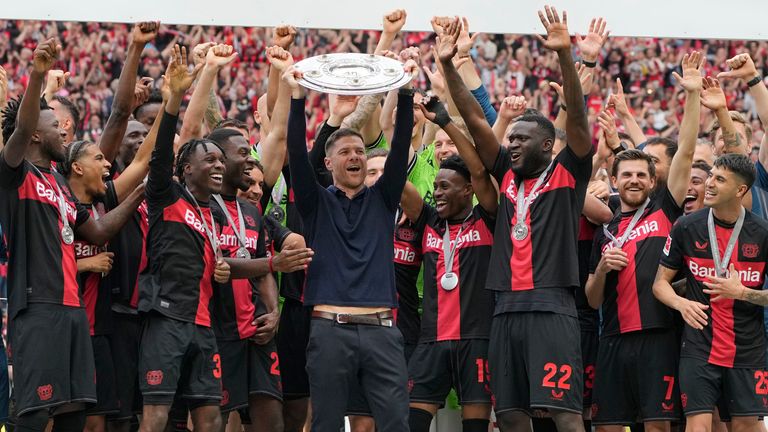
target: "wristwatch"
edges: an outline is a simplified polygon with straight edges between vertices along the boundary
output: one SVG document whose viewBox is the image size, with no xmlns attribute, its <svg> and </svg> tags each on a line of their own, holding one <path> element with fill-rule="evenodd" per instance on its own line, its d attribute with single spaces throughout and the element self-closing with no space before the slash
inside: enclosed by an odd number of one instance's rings
<svg viewBox="0 0 768 432">
<path fill-rule="evenodd" d="M 627 150 L 628 149 L 628 145 L 625 142 L 621 141 L 619 145 L 615 148 L 611 149 L 612 153 L 615 155 L 617 155 L 623 151 Z"/>
</svg>

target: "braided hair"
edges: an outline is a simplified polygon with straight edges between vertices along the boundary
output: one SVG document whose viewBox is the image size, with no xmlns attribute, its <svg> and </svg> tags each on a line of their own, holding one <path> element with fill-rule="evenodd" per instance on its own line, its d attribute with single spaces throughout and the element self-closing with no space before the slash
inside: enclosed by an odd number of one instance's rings
<svg viewBox="0 0 768 432">
<path fill-rule="evenodd" d="M 64 177 L 69 178 L 72 173 L 72 164 L 78 160 L 83 154 L 87 148 L 94 144 L 93 142 L 85 140 L 71 142 L 66 150 L 64 162 L 57 165 L 58 170 Z"/>
<path fill-rule="evenodd" d="M 183 172 L 184 172 L 184 167 L 189 161 L 190 156 L 194 153 L 197 147 L 203 147 L 204 152 L 208 152 L 208 145 L 212 145 L 219 149 L 224 156 L 226 154 L 220 145 L 213 141 L 208 139 L 192 139 L 181 146 L 177 155 L 174 174 L 181 184 L 185 184 Z"/>
<path fill-rule="evenodd" d="M 18 98 L 13 98 L 8 101 L 6 106 L 2 111 L 2 134 L 4 142 L 7 143 L 16 128 L 18 113 L 22 100 L 23 96 L 19 96 Z M 48 105 L 45 99 L 41 96 L 40 101 L 40 110 L 46 110 L 51 109 Z"/>
</svg>

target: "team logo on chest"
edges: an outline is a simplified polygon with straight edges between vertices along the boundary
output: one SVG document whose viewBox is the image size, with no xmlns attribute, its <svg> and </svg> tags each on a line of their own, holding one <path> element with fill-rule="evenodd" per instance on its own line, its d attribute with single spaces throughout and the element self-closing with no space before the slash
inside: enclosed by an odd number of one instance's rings
<svg viewBox="0 0 768 432">
<path fill-rule="evenodd" d="M 746 258 L 756 258 L 758 255 L 760 250 L 758 245 L 756 244 L 748 243 L 744 243 L 741 248 L 742 250 L 742 255 Z"/>
</svg>

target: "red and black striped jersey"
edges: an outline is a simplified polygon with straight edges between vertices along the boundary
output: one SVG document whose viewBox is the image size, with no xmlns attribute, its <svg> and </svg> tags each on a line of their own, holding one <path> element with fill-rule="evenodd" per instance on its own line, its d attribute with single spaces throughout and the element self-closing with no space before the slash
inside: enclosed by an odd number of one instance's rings
<svg viewBox="0 0 768 432">
<path fill-rule="evenodd" d="M 138 308 L 140 312 L 155 311 L 171 318 L 207 327 L 211 326 L 209 305 L 212 294 L 213 275 L 216 261 L 215 252 L 205 229 L 205 223 L 210 229 L 214 218 L 207 202 L 199 202 L 199 212 L 186 188 L 173 179 L 173 141 L 177 117 L 164 112 L 158 133 L 156 146 L 149 164 L 150 168 L 145 194 L 149 213 L 149 230 L 147 240 L 148 267 L 146 271 L 140 275 Z M 218 237 L 218 230 L 224 221 L 215 219 L 217 232 L 213 234 Z"/>
<path fill-rule="evenodd" d="M 422 249 L 421 245 L 423 229 L 407 220 L 404 224 L 395 226 L 394 237 L 394 260 L 395 278 L 398 300 L 398 307 L 395 312 L 395 316 L 397 325 L 403 335 L 405 343 L 414 344 L 418 342 L 421 323 L 421 318 L 419 314 L 419 296 L 417 282 L 422 266 Z"/>
<path fill-rule="evenodd" d="M 452 248 L 455 243 L 455 256 L 452 270 L 458 277 L 458 285 L 449 291 L 442 288 L 440 282 L 443 275 L 447 272 L 443 244 L 445 229 L 445 220 L 441 219 L 434 208 L 425 203 L 421 216 L 416 223 L 416 227 L 423 227 L 422 246 L 424 257 L 424 294 L 422 324 L 420 342 L 474 339 L 485 339 L 489 337 L 494 305 L 494 292 L 485 289 L 485 279 L 489 272 L 489 260 L 493 243 L 493 232 L 494 218 L 479 206 L 475 206 L 469 219 L 462 223 L 448 224 Z"/>
<path fill-rule="evenodd" d="M 133 215 L 108 244 L 108 250 L 114 253 L 113 267 L 106 279 L 111 288 L 114 303 L 130 310 L 135 310 L 138 306 L 138 277 L 147 267 L 146 243 L 149 227 L 148 207 L 146 201 L 142 201 Z"/>
<path fill-rule="evenodd" d="M 520 182 L 524 182 L 527 197 L 538 178 L 521 179 L 512 171 L 509 151 L 505 147 L 501 149 L 491 173 L 500 185 L 500 202 L 497 216 L 493 249 L 490 260 L 487 288 L 504 293 L 499 296 L 495 313 L 538 311 L 562 313 L 577 317 L 573 290 L 579 287 L 578 248 L 577 248 L 579 220 L 583 207 L 587 185 L 591 174 L 592 154 L 579 159 L 567 146 L 554 159 L 545 180 L 533 199 L 524 222 L 529 228 L 528 235 L 520 241 L 512 238 L 512 227 L 518 223 L 516 212 L 516 200 Z"/>
<path fill-rule="evenodd" d="M 26 308 L 27 303 L 49 303 L 75 307 L 84 307 L 78 288 L 76 269 L 75 246 L 64 243 L 61 232 L 63 225 L 58 204 L 60 200 L 58 191 L 51 185 L 58 184 L 64 195 L 66 214 L 69 225 L 75 230 L 89 219 L 88 211 L 77 202 L 65 180 L 60 174 L 48 168 L 35 167 L 25 159 L 16 169 L 9 166 L 0 152 L 0 187 L 3 191 L 0 201 L 0 224 L 3 228 L 8 251 L 8 277 L 9 317 L 13 318 L 17 313 Z"/>
<path fill-rule="evenodd" d="M 233 279 L 224 284 L 214 283 L 214 294 L 211 302 L 212 326 L 217 339 L 228 340 L 246 339 L 254 335 L 257 328 L 251 324 L 255 317 L 267 313 L 264 305 L 259 301 L 257 287 L 258 279 Z M 261 258 L 266 257 L 265 237 L 265 227 L 258 209 L 244 199 L 237 199 L 243 214 L 238 216 L 238 207 L 234 197 L 221 195 L 224 203 L 235 225 L 234 228 L 229 222 L 225 214 L 217 202 L 212 201 L 212 210 L 218 220 L 224 220 L 219 237 L 220 247 L 224 257 L 236 257 L 237 250 L 242 246 L 235 231 L 239 229 L 240 217 L 243 217 L 244 236 L 245 246 L 251 258 Z"/>
<path fill-rule="evenodd" d="M 78 282 L 80 291 L 83 298 L 89 323 L 91 335 L 103 335 L 112 333 L 112 295 L 108 277 L 102 277 L 102 273 L 85 271 L 78 273 Z M 98 213 L 95 217 L 99 217 L 118 206 L 117 197 L 113 182 L 108 181 L 105 198 L 90 205 L 84 204 L 93 218 L 95 209 Z M 76 260 L 93 257 L 107 250 L 107 248 L 91 244 L 77 237 L 74 244 Z"/>
<path fill-rule="evenodd" d="M 629 264 L 620 271 L 611 271 L 606 275 L 604 297 L 602 308 L 603 320 L 602 335 L 607 336 L 649 329 L 671 327 L 673 322 L 671 310 L 655 298 L 652 289 L 664 245 L 674 223 L 683 213 L 682 207 L 678 206 L 668 189 L 664 188 L 653 196 L 621 249 L 628 255 Z M 595 238 L 590 265 L 590 273 L 594 273 L 603 253 L 609 247 L 610 239 L 599 229 Z M 635 212 L 631 211 L 618 213 L 608 225 L 608 231 L 617 238 L 623 236 Z"/>
<path fill-rule="evenodd" d="M 684 327 L 680 356 L 697 358 L 707 361 L 711 364 L 731 368 L 765 368 L 765 330 L 763 320 L 764 308 L 746 301 L 722 298 L 710 303 L 710 295 L 703 293 L 703 282 L 716 275 L 709 240 L 707 221 L 709 209 L 704 209 L 680 218 L 672 229 L 663 250 L 661 265 L 670 269 L 679 270 L 686 279 L 687 285 L 686 297 L 690 300 L 709 306 L 707 325 L 703 330 L 696 330 L 689 326 Z M 747 288 L 761 290 L 764 284 L 768 257 L 768 222 L 746 210 L 744 223 L 735 245 L 729 263 L 734 265 L 742 284 Z M 718 250 L 723 255 L 735 224 L 727 224 L 714 218 Z"/>
</svg>

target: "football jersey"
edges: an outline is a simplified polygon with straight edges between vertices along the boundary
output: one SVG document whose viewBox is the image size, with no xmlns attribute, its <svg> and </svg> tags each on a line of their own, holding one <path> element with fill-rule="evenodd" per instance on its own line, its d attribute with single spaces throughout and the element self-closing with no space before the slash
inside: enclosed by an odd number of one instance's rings
<svg viewBox="0 0 768 432">
<path fill-rule="evenodd" d="M 3 153 L 0 153 L 0 186 L 3 190 L 0 199 L 0 224 L 3 228 L 8 252 L 8 278 L 9 318 L 13 318 L 30 303 L 48 303 L 74 307 L 83 307 L 77 281 L 77 273 L 74 244 L 68 245 L 63 241 L 61 231 L 63 226 L 59 208 L 59 192 L 55 185 L 60 188 L 64 196 L 66 216 L 70 227 L 75 230 L 90 218 L 85 207 L 77 202 L 63 176 L 49 168 L 35 167 L 26 159 L 14 169 L 6 163 Z"/>
<path fill-rule="evenodd" d="M 679 270 L 686 279 L 687 285 L 686 297 L 690 300 L 709 306 L 707 324 L 703 330 L 696 330 L 686 324 L 684 328 L 680 356 L 698 358 L 718 366 L 733 368 L 765 368 L 765 329 L 763 323 L 763 307 L 745 301 L 723 298 L 710 303 L 710 296 L 702 291 L 707 288 L 702 284 L 716 274 L 710 246 L 707 224 L 709 209 L 706 208 L 680 218 L 672 230 L 663 249 L 661 265 L 670 269 Z M 744 222 L 728 264 L 734 265 L 742 284 L 749 289 L 761 290 L 765 281 L 766 263 L 768 259 L 768 222 L 746 210 Z M 715 229 L 719 252 L 723 255 L 735 224 L 727 224 L 715 218 Z"/>
<path fill-rule="evenodd" d="M 591 332 L 599 330 L 599 313 L 589 305 L 585 292 L 585 288 L 589 273 L 589 266 L 594 237 L 598 227 L 589 221 L 583 214 L 579 219 L 578 246 L 579 276 L 579 287 L 575 293 L 575 301 L 581 330 Z"/>
<path fill-rule="evenodd" d="M 621 249 L 628 255 L 629 264 L 620 271 L 611 271 L 606 275 L 604 297 L 602 308 L 603 318 L 602 335 L 607 336 L 636 331 L 658 328 L 666 328 L 672 326 L 672 311 L 654 297 L 652 289 L 663 247 L 675 221 L 683 214 L 682 208 L 678 206 L 668 189 L 662 188 L 651 198 L 643 213 Z M 590 264 L 590 272 L 594 273 L 601 259 L 603 252 L 609 248 L 611 240 L 599 229 L 596 236 Z M 617 213 L 606 229 L 615 237 L 619 238 L 624 235 L 635 211 Z"/>
<path fill-rule="evenodd" d="M 414 344 L 418 342 L 421 323 L 419 312 L 420 297 L 418 288 L 420 272 L 422 265 L 422 251 L 421 242 L 423 229 L 407 220 L 402 226 L 395 226 L 394 243 L 394 258 L 395 278 L 398 300 L 398 307 L 395 311 L 395 317 L 397 325 L 403 335 L 405 343 Z"/>
</svg>

